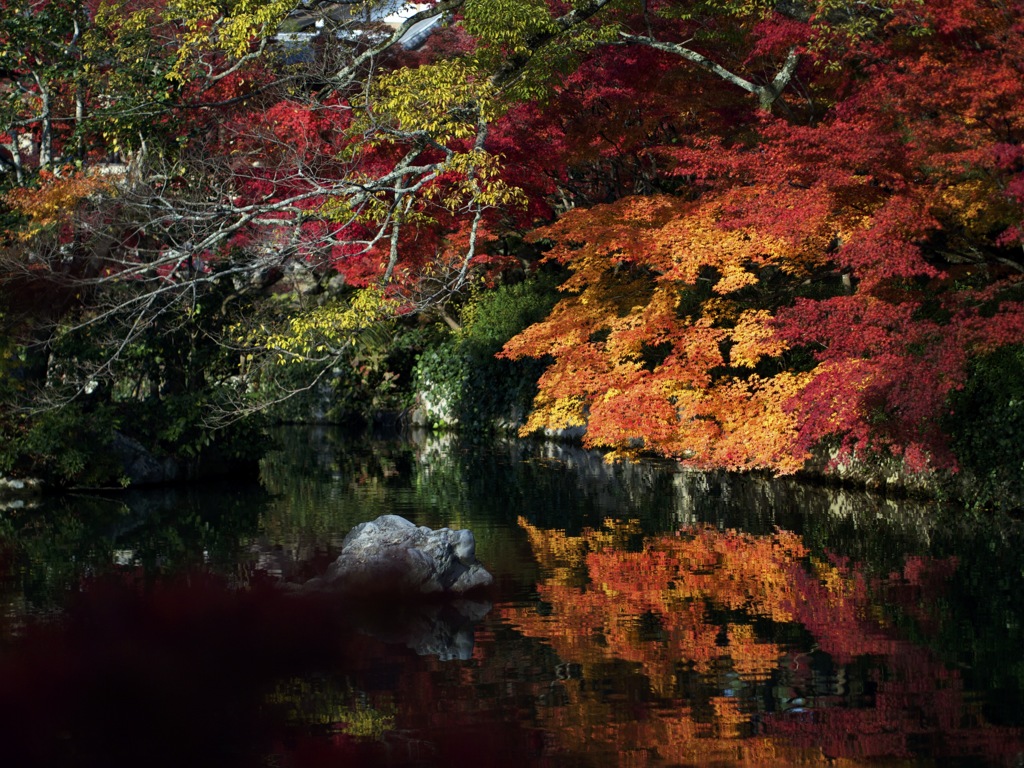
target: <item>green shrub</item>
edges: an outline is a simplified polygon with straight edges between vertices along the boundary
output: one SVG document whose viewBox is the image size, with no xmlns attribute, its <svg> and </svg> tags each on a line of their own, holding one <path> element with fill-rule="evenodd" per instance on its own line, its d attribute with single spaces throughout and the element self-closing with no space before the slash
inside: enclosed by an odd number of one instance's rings
<svg viewBox="0 0 1024 768">
<path fill-rule="evenodd" d="M 433 330 L 412 324 L 394 323 L 386 327 L 362 334 L 358 342 L 325 373 L 322 363 L 302 363 L 272 367 L 254 394 L 255 401 L 271 402 L 278 400 L 268 411 L 269 418 L 280 423 L 342 423 L 371 420 L 376 413 L 403 411 L 410 406 L 412 373 L 417 356 L 436 334 Z"/>
<path fill-rule="evenodd" d="M 555 277 L 540 276 L 524 282 L 478 293 L 461 312 L 463 327 L 440 344 L 428 349 L 420 357 L 415 368 L 414 381 L 419 403 L 429 421 L 437 427 L 459 427 L 463 429 L 486 429 L 498 425 L 511 426 L 522 421 L 536 392 L 536 382 L 544 368 L 542 361 L 530 359 L 511 361 L 494 357 L 508 339 L 548 314 L 558 297 Z"/>
<path fill-rule="evenodd" d="M 232 419 L 229 388 L 239 367 L 237 352 L 217 342 L 232 319 L 223 310 L 229 285 L 199 295 L 194 305 L 171 301 L 142 332 L 125 337 L 125 329 L 115 317 L 94 316 L 86 309 L 68 313 L 46 343 L 27 344 L 35 339 L 29 326 L 0 332 L 0 472 L 37 477 L 54 486 L 110 486 L 120 484 L 124 470 L 111 448 L 116 434 L 122 432 L 158 457 L 171 456 L 192 467 L 259 458 L 258 426 L 242 412 Z M 14 342 L 15 329 L 24 341 Z"/>
<path fill-rule="evenodd" d="M 974 481 L 967 500 L 975 506 L 1008 510 L 1024 506 L 1024 346 L 1006 347 L 972 362 L 965 387 L 952 397 L 948 429 L 960 465 Z"/>
<path fill-rule="evenodd" d="M 38 413 L 31 416 L 7 418 L 0 425 L 0 474 L 36 477 L 55 485 L 108 485 L 120 482 L 121 468 L 108 450 L 119 422 L 107 407 L 89 408 L 78 403 L 69 403 L 63 407 Z"/>
</svg>

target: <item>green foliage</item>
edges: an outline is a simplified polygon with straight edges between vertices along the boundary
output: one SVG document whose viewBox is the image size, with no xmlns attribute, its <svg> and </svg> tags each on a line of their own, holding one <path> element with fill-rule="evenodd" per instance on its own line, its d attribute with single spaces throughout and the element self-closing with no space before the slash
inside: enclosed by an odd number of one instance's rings
<svg viewBox="0 0 1024 768">
<path fill-rule="evenodd" d="M 495 79 L 502 104 L 506 108 L 518 102 L 545 102 L 553 96 L 558 83 L 578 68 L 588 53 L 598 46 L 616 41 L 621 26 L 611 17 L 603 17 L 600 24 L 581 24 L 565 29 L 560 26 L 547 4 L 533 0 L 469 0 L 463 7 L 462 27 L 477 39 L 472 58 L 480 70 L 500 75 Z M 572 4 L 576 10 L 585 10 L 590 0 L 580 0 Z M 516 75 L 510 79 L 503 77 L 500 72 L 514 68 Z"/>
<path fill-rule="evenodd" d="M 122 482 L 123 469 L 110 447 L 117 432 L 137 441 L 158 457 L 171 457 L 180 462 L 186 477 L 207 476 L 243 461 L 255 462 L 262 451 L 260 420 L 238 412 L 239 359 L 237 351 L 220 343 L 226 330 L 235 324 L 237 312 L 252 312 L 251 302 L 235 294 L 230 281 L 206 283 L 183 297 L 168 291 L 152 301 L 157 312 L 145 328 L 126 327 L 111 316 L 96 317 L 87 309 L 69 313 L 46 346 L 22 347 L 0 343 L 0 397 L 6 406 L 7 416 L 0 416 L 0 471 L 35 476 L 60 486 L 116 486 Z M 135 296 L 133 285 L 118 286 L 117 298 L 129 303 Z M 109 354 L 111 340 L 120 345 L 120 356 L 111 360 Z M 61 407 L 45 409 L 40 394 L 48 401 L 69 403 Z"/>
<path fill-rule="evenodd" d="M 20 351 L 7 331 L 6 318 L 1 308 L 0 311 L 0 401 L 8 402 L 17 389 L 16 372 L 20 361 L 18 359 Z"/>
<path fill-rule="evenodd" d="M 59 485 L 107 485 L 118 482 L 122 469 L 108 450 L 119 422 L 109 407 L 92 407 L 74 402 L 61 408 L 43 412 L 32 417 L 15 418 L 0 422 L 0 473 L 37 477 Z"/>
<path fill-rule="evenodd" d="M 246 462 L 255 462 L 266 448 L 260 422 L 253 418 L 239 419 L 227 427 L 214 430 L 206 424 L 205 417 L 211 409 L 210 391 L 195 394 L 141 401 L 100 402 L 76 401 L 62 407 L 0 421 L 0 474 L 39 478 L 48 484 L 61 487 L 119 487 L 127 482 L 120 460 L 112 450 L 115 435 L 120 432 L 127 434 L 158 456 L 171 456 L 183 462 L 185 477 L 212 476 Z"/>
<path fill-rule="evenodd" d="M 147 152 L 164 155 L 184 141 L 180 123 L 167 117 L 175 99 L 173 86 L 168 77 L 173 61 L 162 44 L 160 32 L 161 19 L 154 9 L 144 8 L 128 12 L 121 4 L 106 0 L 98 5 L 93 21 L 84 31 L 82 44 L 83 60 L 76 78 L 92 91 L 106 94 L 91 110 L 86 124 L 75 126 L 80 133 L 97 132 L 110 150 L 118 152 L 138 151 L 144 144 Z"/>
<path fill-rule="evenodd" d="M 527 42 L 531 37 L 541 34 L 555 32 L 555 27 L 551 14 L 546 3 L 535 0 L 470 0 L 463 8 L 463 27 L 485 45 L 499 47 L 511 53 L 524 53 L 528 51 Z"/>
<path fill-rule="evenodd" d="M 281 422 L 315 423 L 369 420 L 376 413 L 407 408 L 411 371 L 416 356 L 428 342 L 433 331 L 397 316 L 397 307 L 377 288 L 364 288 L 344 298 L 332 299 L 313 309 L 297 311 L 289 300 L 264 308 L 262 322 L 254 328 L 237 327 L 231 330 L 237 341 L 251 349 L 254 363 L 260 358 L 271 361 L 254 380 L 250 394 L 255 405 L 267 409 L 270 419 Z"/>
<path fill-rule="evenodd" d="M 364 333 L 347 345 L 326 370 L 324 362 L 302 361 L 266 371 L 254 396 L 265 404 L 279 399 L 268 411 L 268 416 L 275 421 L 289 423 L 370 421 L 377 413 L 402 411 L 409 406 L 411 373 L 416 358 L 434 334 L 433 329 L 400 322 L 394 322 Z"/>
<path fill-rule="evenodd" d="M 214 410 L 229 407 L 220 401 L 215 388 L 137 401 L 118 402 L 113 407 L 128 434 L 156 453 L 187 461 L 187 473 L 191 475 L 215 474 L 210 463 L 217 464 L 258 461 L 265 447 L 263 432 L 263 420 L 254 415 L 238 418 L 228 425 L 215 428 L 210 423 L 209 415 Z"/>
<path fill-rule="evenodd" d="M 967 382 L 961 391 L 953 394 L 948 426 L 961 467 L 972 475 L 977 484 L 971 491 L 969 500 L 976 506 L 1008 510 L 1024 506 L 1024 345 L 1005 348 L 976 360 L 971 365 Z"/>
<path fill-rule="evenodd" d="M 438 345 L 429 349 L 420 357 L 415 370 L 415 387 L 426 414 L 435 426 L 486 429 L 504 421 L 518 422 L 526 412 L 535 393 L 535 383 L 543 368 L 541 361 L 496 359 L 495 355 L 507 340 L 547 314 L 557 299 L 556 282 L 551 276 L 542 276 L 514 285 L 502 285 L 494 291 L 480 291 L 462 311 L 463 328 Z"/>
</svg>

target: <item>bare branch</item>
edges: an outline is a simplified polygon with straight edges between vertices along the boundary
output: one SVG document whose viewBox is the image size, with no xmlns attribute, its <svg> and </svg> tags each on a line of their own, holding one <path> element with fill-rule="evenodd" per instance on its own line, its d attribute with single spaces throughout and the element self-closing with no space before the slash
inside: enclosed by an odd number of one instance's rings
<svg viewBox="0 0 1024 768">
<path fill-rule="evenodd" d="M 770 111 L 772 105 L 789 83 L 799 62 L 799 55 L 795 47 L 791 48 L 784 63 L 769 85 L 759 85 L 732 72 L 683 44 L 659 41 L 646 36 L 638 36 L 620 32 L 620 38 L 623 43 L 642 45 L 677 55 L 708 71 L 729 83 L 757 96 L 760 110 Z"/>
</svg>

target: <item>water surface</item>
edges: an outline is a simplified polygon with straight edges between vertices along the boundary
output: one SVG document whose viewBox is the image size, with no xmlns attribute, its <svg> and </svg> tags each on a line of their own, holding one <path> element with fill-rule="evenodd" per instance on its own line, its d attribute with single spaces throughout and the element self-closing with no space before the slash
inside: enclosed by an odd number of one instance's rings
<svg viewBox="0 0 1024 768">
<path fill-rule="evenodd" d="M 425 435 L 412 439 L 352 437 L 326 429 L 290 429 L 278 433 L 258 486 L 223 483 L 186 490 L 65 497 L 37 509 L 8 511 L 0 522 L 0 746 L 7 765 L 136 765 L 303 766 L 371 765 L 662 766 L 693 765 L 1024 765 L 1024 559 L 1020 526 L 1012 520 L 986 521 L 937 505 L 761 478 L 686 473 L 667 463 L 608 466 L 598 456 L 565 446 L 517 441 L 475 442 Z M 488 611 L 387 604 L 360 611 L 290 588 L 324 571 L 352 525 L 390 512 L 432 527 L 471 528 L 478 538 L 478 556 L 497 578 Z"/>
</svg>

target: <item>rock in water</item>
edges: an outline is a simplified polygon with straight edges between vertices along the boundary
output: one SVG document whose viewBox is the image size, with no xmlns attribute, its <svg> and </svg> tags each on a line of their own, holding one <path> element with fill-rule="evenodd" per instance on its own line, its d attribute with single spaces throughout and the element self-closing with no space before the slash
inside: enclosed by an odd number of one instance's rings
<svg viewBox="0 0 1024 768">
<path fill-rule="evenodd" d="M 351 530 L 343 542 L 341 553 L 322 578 L 307 583 L 306 587 L 341 590 L 355 597 L 382 595 L 408 596 L 421 595 L 461 595 L 492 585 L 493 577 L 476 559 L 475 538 L 469 530 L 432 529 L 415 524 L 399 515 L 384 515 L 371 522 L 362 523 Z"/>
</svg>

